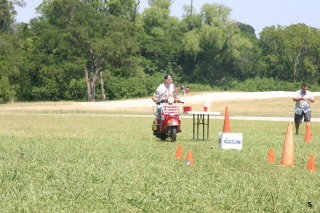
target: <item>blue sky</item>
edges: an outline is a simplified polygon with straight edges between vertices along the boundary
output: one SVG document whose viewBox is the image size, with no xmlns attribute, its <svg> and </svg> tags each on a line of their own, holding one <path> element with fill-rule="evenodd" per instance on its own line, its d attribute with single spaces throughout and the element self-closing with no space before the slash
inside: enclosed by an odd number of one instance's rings
<svg viewBox="0 0 320 213">
<path fill-rule="evenodd" d="M 292 24 L 303 23 L 309 26 L 315 27 L 320 29 L 320 0 L 193 0 L 193 4 L 196 8 L 196 12 L 200 12 L 200 8 L 206 3 L 214 3 L 223 4 L 231 8 L 231 18 L 237 21 L 248 24 L 255 28 L 257 35 L 265 27 L 275 25 L 288 26 Z M 43 0 L 24 0 L 27 4 L 27 8 L 17 8 L 18 14 L 16 18 L 18 22 L 27 22 L 32 18 L 36 16 L 35 9 Z M 171 10 L 173 16 L 181 17 L 183 10 L 183 5 L 190 4 L 191 0 L 175 0 Z M 147 0 L 141 0 L 141 5 L 142 9 L 148 6 Z"/>
</svg>

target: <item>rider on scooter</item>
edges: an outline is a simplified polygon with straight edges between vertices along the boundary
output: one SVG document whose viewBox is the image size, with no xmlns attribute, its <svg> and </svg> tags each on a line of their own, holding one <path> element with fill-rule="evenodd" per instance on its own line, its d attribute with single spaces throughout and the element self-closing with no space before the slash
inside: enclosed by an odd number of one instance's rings
<svg viewBox="0 0 320 213">
<path fill-rule="evenodd" d="M 156 90 L 157 91 L 153 94 L 152 99 L 158 106 L 157 111 L 157 116 L 160 120 L 161 112 L 161 108 L 160 103 L 165 101 L 170 96 L 174 96 L 172 97 L 176 98 L 176 94 L 180 89 L 179 87 L 175 87 L 173 83 L 173 79 L 172 76 L 167 74 L 167 75 L 164 76 L 164 83 L 160 84 Z"/>
<path fill-rule="evenodd" d="M 152 97 L 152 100 L 158 104 L 162 101 L 167 99 L 170 96 L 176 96 L 176 94 L 175 93 L 180 90 L 180 87 L 175 87 L 173 83 L 173 79 L 171 75 L 165 75 L 164 79 L 164 83 L 160 84 L 156 90 L 156 91 Z"/>
<path fill-rule="evenodd" d="M 170 137 L 172 142 L 176 142 L 176 134 L 182 131 L 181 128 L 181 121 L 180 117 L 181 111 L 181 107 L 177 103 L 183 103 L 177 96 L 178 91 L 181 90 L 184 94 L 188 94 L 189 88 L 188 86 L 175 87 L 173 83 L 173 79 L 171 75 L 166 75 L 164 78 L 164 83 L 159 85 L 154 95 L 152 96 L 152 100 L 158 105 L 152 109 L 154 109 L 154 113 L 156 117 L 152 125 L 153 135 L 159 138 L 163 141 Z"/>
</svg>

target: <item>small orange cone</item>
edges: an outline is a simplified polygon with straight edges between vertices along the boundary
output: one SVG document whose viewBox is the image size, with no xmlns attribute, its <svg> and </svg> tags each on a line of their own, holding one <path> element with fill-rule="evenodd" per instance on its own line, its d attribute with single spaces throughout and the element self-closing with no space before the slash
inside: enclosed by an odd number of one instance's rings
<svg viewBox="0 0 320 213">
<path fill-rule="evenodd" d="M 188 149 L 187 158 L 186 165 L 190 165 L 193 166 L 194 164 L 192 157 L 191 151 L 189 150 Z"/>
<path fill-rule="evenodd" d="M 229 114 L 228 107 L 227 105 L 225 109 L 224 120 L 224 125 L 223 132 L 225 133 L 229 133 L 231 132 L 230 125 Z"/>
<path fill-rule="evenodd" d="M 311 131 L 311 127 L 310 122 L 307 122 L 306 125 L 306 130 L 304 140 L 306 142 L 311 142 L 312 140 Z"/>
<path fill-rule="evenodd" d="M 282 155 L 282 159 L 280 165 L 283 166 L 294 166 L 294 147 L 293 140 L 292 129 L 292 125 L 290 121 L 287 128 L 286 138 L 285 136 L 285 138 L 283 150 Z"/>
<path fill-rule="evenodd" d="M 271 148 L 270 148 L 268 156 L 268 160 L 266 161 L 274 163 L 275 162 L 274 153 L 273 149 Z"/>
<path fill-rule="evenodd" d="M 314 160 L 314 156 L 312 155 L 310 155 L 310 160 L 309 160 L 307 168 L 309 171 L 316 172 L 316 169 Z"/>
<path fill-rule="evenodd" d="M 178 159 L 182 159 L 183 158 L 182 155 L 182 148 L 180 144 L 178 144 L 178 146 L 175 157 Z"/>
</svg>

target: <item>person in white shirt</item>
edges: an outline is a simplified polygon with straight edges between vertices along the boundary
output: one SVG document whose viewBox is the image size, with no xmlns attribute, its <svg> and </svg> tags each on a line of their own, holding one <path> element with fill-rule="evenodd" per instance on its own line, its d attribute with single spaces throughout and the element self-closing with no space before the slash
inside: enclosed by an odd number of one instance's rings
<svg viewBox="0 0 320 213">
<path fill-rule="evenodd" d="M 152 100 L 158 105 L 157 109 L 157 113 L 156 115 L 160 120 L 161 118 L 161 111 L 162 107 L 161 102 L 166 101 L 168 97 L 172 96 L 174 97 L 176 96 L 176 92 L 181 88 L 176 88 L 173 83 L 173 79 L 171 75 L 165 75 L 164 79 L 164 83 L 160 84 L 157 88 L 155 92 L 152 97 Z"/>
<path fill-rule="evenodd" d="M 166 100 L 169 96 L 173 96 L 177 95 L 175 93 L 180 89 L 179 87 L 175 87 L 173 83 L 173 79 L 171 75 L 165 75 L 164 79 L 164 83 L 160 84 L 156 90 L 157 91 L 153 94 L 152 99 L 154 102 L 159 103 L 164 100 Z"/>
<path fill-rule="evenodd" d="M 297 91 L 296 92 L 293 98 L 293 101 L 295 101 L 295 112 L 294 119 L 296 131 L 296 135 L 300 134 L 299 133 L 299 127 L 301 123 L 303 118 L 304 118 L 304 121 L 308 123 L 311 119 L 311 111 L 310 102 L 315 102 L 315 99 L 313 95 L 308 89 L 308 85 L 305 83 L 304 82 L 301 86 L 301 89 Z"/>
</svg>

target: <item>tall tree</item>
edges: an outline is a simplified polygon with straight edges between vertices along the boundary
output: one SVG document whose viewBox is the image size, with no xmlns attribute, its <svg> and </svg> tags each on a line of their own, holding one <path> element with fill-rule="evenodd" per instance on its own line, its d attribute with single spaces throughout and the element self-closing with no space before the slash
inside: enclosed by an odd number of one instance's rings
<svg viewBox="0 0 320 213">
<path fill-rule="evenodd" d="M 96 11 L 91 5 L 77 0 L 55 0 L 42 9 L 48 19 L 50 24 L 57 27 L 66 37 L 65 40 L 72 47 L 73 57 L 78 58 L 84 63 L 84 70 L 87 87 L 87 92 L 88 100 L 95 100 L 96 93 L 95 91 L 101 72 L 108 70 L 112 72 L 119 72 L 125 75 L 131 75 L 135 67 L 133 58 L 131 56 L 138 50 L 134 38 L 134 26 L 128 20 Z"/>
<path fill-rule="evenodd" d="M 19 73 L 18 67 L 19 59 L 19 48 L 18 41 L 16 37 L 5 33 L 0 33 L 0 103 L 6 102 L 15 99 L 15 91 L 19 86 L 17 80 Z"/>
<path fill-rule="evenodd" d="M 231 9 L 225 6 L 216 4 L 205 4 L 200 11 L 202 21 L 200 26 L 194 27 L 184 35 L 182 40 L 185 53 L 185 65 L 184 69 L 188 80 L 201 83 L 217 83 L 229 78 L 243 78 L 250 73 L 250 61 L 254 58 L 254 54 L 252 42 L 241 34 L 237 26 L 229 17 Z M 185 21 L 189 23 L 190 17 L 186 16 L 183 21 Z M 196 14 L 192 14 L 194 17 Z"/>
<path fill-rule="evenodd" d="M 153 74 L 158 72 L 163 73 L 178 73 L 181 68 L 178 64 L 178 59 L 181 49 L 181 45 L 180 38 L 182 35 L 181 25 L 179 21 L 176 17 L 170 17 L 170 11 L 171 1 L 167 0 L 154 0 L 149 2 L 150 8 L 145 9 L 142 15 L 142 20 L 143 32 L 140 38 L 141 55 L 146 59 L 147 66 L 145 72 L 149 74 Z"/>
<path fill-rule="evenodd" d="M 319 39 L 320 31 L 315 28 L 309 27 L 304 24 L 296 24 L 286 27 L 280 27 L 282 26 L 275 27 L 273 26 L 265 28 L 260 34 L 260 45 L 264 52 L 264 60 L 267 66 L 267 75 L 283 80 L 300 81 L 307 80 L 314 81 L 319 78 L 318 72 L 319 70 Z"/>
<path fill-rule="evenodd" d="M 18 75 L 17 62 L 18 64 L 19 52 L 18 50 L 19 46 L 19 42 L 16 37 L 11 30 L 15 20 L 16 11 L 14 7 L 16 5 L 20 6 L 24 6 L 24 2 L 20 1 L 0 0 L 0 102 L 4 102 L 15 99 L 15 90 L 17 89 L 18 85 L 16 81 Z"/>
<path fill-rule="evenodd" d="M 138 9 L 139 4 L 140 6 L 140 0 L 89 0 L 82 0 L 85 2 L 91 5 L 97 12 L 101 12 L 119 17 L 133 21 L 135 21 L 136 16 Z"/>
<path fill-rule="evenodd" d="M 12 25 L 15 21 L 15 18 L 14 18 L 17 12 L 16 11 L 14 7 L 15 4 L 19 6 L 24 6 L 24 2 L 23 0 L 19 1 L 1 0 L 0 1 L 0 32 L 4 32 L 9 30 Z"/>
</svg>

